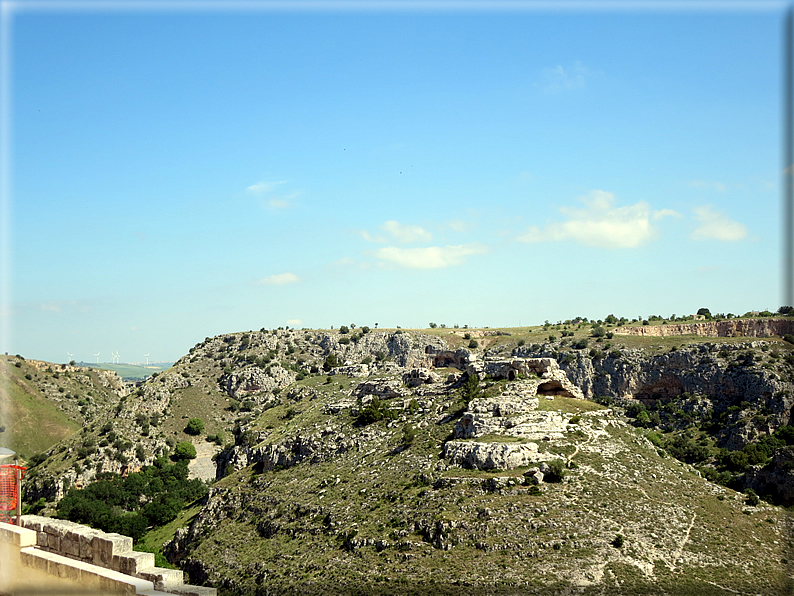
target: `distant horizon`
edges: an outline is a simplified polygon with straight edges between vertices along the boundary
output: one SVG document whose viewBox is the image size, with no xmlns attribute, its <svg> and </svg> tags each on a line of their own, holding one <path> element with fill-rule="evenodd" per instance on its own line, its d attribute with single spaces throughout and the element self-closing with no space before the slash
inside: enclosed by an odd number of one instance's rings
<svg viewBox="0 0 794 596">
<path fill-rule="evenodd" d="M 528 325 L 506 326 L 484 326 L 478 327 L 449 325 L 445 323 L 431 322 L 422 327 L 405 327 L 401 326 L 389 327 L 371 327 L 371 331 L 386 331 L 399 330 L 420 332 L 437 329 L 443 329 L 451 331 L 458 331 L 492 329 L 520 329 L 544 326 L 545 322 Z M 150 360 L 148 366 L 145 361 L 131 362 L 117 362 L 78 360 L 74 358 L 67 360 L 52 360 L 19 354 L 26 359 L 36 360 L 61 364 L 67 364 L 73 359 L 75 364 L 98 365 L 103 364 L 112 365 L 139 366 L 144 368 L 165 364 L 174 364 L 181 358 L 190 353 L 190 347 L 185 352 L 176 358 L 163 360 Z M 628 325 L 653 317 L 659 316 L 668 321 L 674 314 L 677 318 L 698 316 L 696 312 L 679 314 L 673 313 L 666 315 L 659 313 L 650 313 L 641 317 L 634 317 L 630 319 L 624 315 L 613 313 L 608 313 L 599 318 L 587 319 L 591 323 L 602 320 L 611 314 L 618 318 L 625 317 L 628 321 Z M 771 312 L 773 318 L 786 316 L 776 312 L 778 308 L 747 311 L 743 313 L 721 312 L 710 313 L 712 317 L 731 317 L 723 320 L 728 320 L 744 318 L 748 315 L 752 316 L 756 313 Z M 224 335 L 260 332 L 266 332 L 284 328 L 284 327 L 270 329 L 264 328 L 224 332 L 211 337 L 216 337 Z M 332 328 L 289 328 L 289 330 L 296 331 L 331 332 L 338 331 L 339 325 Z M 573 317 L 548 322 L 552 326 L 562 325 L 581 315 L 577 315 Z M 675 324 L 689 324 L 686 322 L 677 320 Z M 358 325 L 354 323 L 356 329 L 369 325 Z M 430 326 L 430 323 L 436 324 L 435 328 Z M 12 354 L 6 352 L 7 356 Z"/>
<path fill-rule="evenodd" d="M 215 5 L 176 11 L 73 4 L 61 11 L 20 1 L 4 12 L 3 126 L 0 350 L 60 362 L 65 346 L 90 364 L 93 347 L 113 342 L 121 354 L 156 352 L 173 362 L 206 337 L 264 327 L 325 328 L 347 323 L 425 329 L 429 322 L 496 328 L 534 325 L 579 316 L 634 315 L 739 311 L 781 307 L 782 65 L 783 18 L 789 5 L 700 3 L 663 9 L 651 2 L 554 8 L 530 2 L 498 7 L 412 3 L 408 9 L 372 4 L 279 8 L 264 2 L 249 11 Z"/>
</svg>

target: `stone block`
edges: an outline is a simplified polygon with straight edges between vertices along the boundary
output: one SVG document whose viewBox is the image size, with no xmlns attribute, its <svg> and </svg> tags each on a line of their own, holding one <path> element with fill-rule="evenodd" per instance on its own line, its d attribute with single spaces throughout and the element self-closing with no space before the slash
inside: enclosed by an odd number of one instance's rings
<svg viewBox="0 0 794 596">
<path fill-rule="evenodd" d="M 113 533 L 104 533 L 94 536 L 92 541 L 93 555 L 92 563 L 107 568 L 111 567 L 114 556 L 126 553 L 132 551 L 132 538 Z"/>
<path fill-rule="evenodd" d="M 87 531 L 79 534 L 79 558 L 83 561 L 92 562 L 94 554 L 93 543 L 94 538 L 103 534 L 104 533 L 93 529 L 87 528 Z"/>
<path fill-rule="evenodd" d="M 48 548 L 48 534 L 43 531 L 37 531 L 37 545 L 44 548 Z"/>
<path fill-rule="evenodd" d="M 79 552 L 80 548 L 79 541 L 79 537 L 70 532 L 60 540 L 60 548 L 59 552 L 64 555 L 74 558 L 79 558 Z M 73 539 L 77 537 L 77 540 Z"/>
<path fill-rule="evenodd" d="M 47 539 L 47 549 L 54 552 L 58 552 L 60 549 L 60 536 L 49 532 L 46 533 Z"/>
<path fill-rule="evenodd" d="M 43 531 L 43 524 L 49 519 L 43 516 L 31 515 L 24 515 L 21 519 L 21 526 L 39 532 Z"/>
<path fill-rule="evenodd" d="M 154 553 L 132 551 L 128 553 L 120 555 L 114 555 L 111 564 L 111 569 L 130 575 L 135 575 L 139 574 L 143 571 L 154 567 Z"/>
<path fill-rule="evenodd" d="M 167 590 L 184 585 L 184 575 L 181 569 L 170 569 L 155 567 L 139 573 L 139 577 L 153 582 L 156 590 Z"/>
</svg>

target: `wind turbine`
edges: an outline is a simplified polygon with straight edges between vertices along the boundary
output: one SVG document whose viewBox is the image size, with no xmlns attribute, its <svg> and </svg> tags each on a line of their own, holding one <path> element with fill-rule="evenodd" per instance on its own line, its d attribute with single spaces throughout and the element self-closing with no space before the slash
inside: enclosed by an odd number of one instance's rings
<svg viewBox="0 0 794 596">
<path fill-rule="evenodd" d="M 114 364 L 118 364 L 119 356 L 119 354 L 117 350 L 115 353 L 112 353 Z"/>
<path fill-rule="evenodd" d="M 98 358 L 101 352 L 99 353 L 94 354 L 96 358 L 96 362 L 97 364 L 99 360 Z"/>
<path fill-rule="evenodd" d="M 70 353 L 68 351 L 66 352 L 69 359 L 69 362 L 71 362 L 73 358 L 72 358 L 74 354 Z"/>
<path fill-rule="evenodd" d="M 148 359 L 149 355 L 148 353 L 143 355 L 147 358 L 146 362 L 147 367 L 149 365 L 149 361 Z"/>
</svg>

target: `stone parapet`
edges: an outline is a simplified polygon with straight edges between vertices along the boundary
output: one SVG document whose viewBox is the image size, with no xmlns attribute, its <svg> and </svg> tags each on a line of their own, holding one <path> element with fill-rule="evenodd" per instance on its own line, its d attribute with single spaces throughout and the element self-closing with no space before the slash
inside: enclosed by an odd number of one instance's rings
<svg viewBox="0 0 794 596">
<path fill-rule="evenodd" d="M 103 532 L 74 522 L 33 515 L 22 516 L 22 528 L 17 529 L 24 531 L 26 546 L 36 548 L 26 554 L 22 564 L 26 566 L 35 566 L 39 569 L 53 569 L 59 573 L 65 573 L 66 560 L 72 566 L 68 572 L 69 577 L 78 576 L 87 564 L 90 568 L 100 568 L 110 573 L 115 573 L 130 580 L 132 585 L 138 586 L 138 582 L 145 582 L 147 594 L 155 594 L 150 590 L 161 590 L 165 593 L 178 593 L 187 596 L 215 596 L 216 588 L 185 585 L 183 571 L 156 567 L 153 553 L 134 551 L 132 538 L 120 534 Z M 10 543 L 17 539 L 14 533 L 0 527 L 0 538 L 5 539 L 5 532 Z M 134 594 L 139 592 L 112 592 Z"/>
</svg>

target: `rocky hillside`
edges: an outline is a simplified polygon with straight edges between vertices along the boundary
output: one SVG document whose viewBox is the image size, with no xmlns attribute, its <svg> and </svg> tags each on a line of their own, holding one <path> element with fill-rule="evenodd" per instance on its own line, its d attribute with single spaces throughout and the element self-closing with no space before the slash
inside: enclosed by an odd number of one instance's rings
<svg viewBox="0 0 794 596">
<path fill-rule="evenodd" d="M 126 384 L 113 372 L 25 359 L 20 356 L 0 356 L 0 371 L 2 379 L 0 386 L 0 445 L 12 449 L 26 459 L 41 460 L 45 452 L 70 436 L 82 426 L 96 420 L 104 418 L 120 399 L 130 391 L 130 386 Z"/>
<path fill-rule="evenodd" d="M 794 496 L 786 431 L 791 421 L 794 359 L 788 343 L 771 337 L 761 341 L 685 338 L 675 344 L 640 344 L 655 338 L 606 339 L 593 325 L 575 324 L 518 330 L 435 330 L 431 332 L 355 329 L 340 331 L 261 330 L 206 338 L 170 369 L 146 382 L 61 444 L 34 470 L 25 488 L 30 501 L 47 498 L 52 506 L 69 486 L 90 484 L 99 470 L 130 473 L 190 440 L 200 454 L 190 465 L 194 477 L 214 478 L 209 497 L 186 518 L 164 550 L 170 560 L 189 572 L 192 582 L 208 582 L 227 594 L 276 593 L 509 593 L 699 592 L 780 593 L 789 583 L 790 544 L 785 512 L 776 505 Z M 188 422 L 197 417 L 204 425 L 199 435 L 190 434 Z"/>
</svg>

